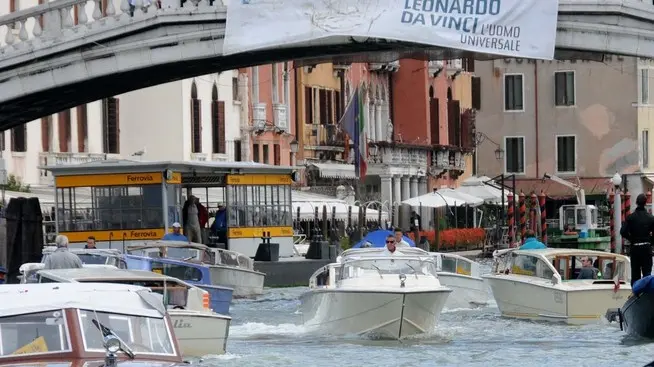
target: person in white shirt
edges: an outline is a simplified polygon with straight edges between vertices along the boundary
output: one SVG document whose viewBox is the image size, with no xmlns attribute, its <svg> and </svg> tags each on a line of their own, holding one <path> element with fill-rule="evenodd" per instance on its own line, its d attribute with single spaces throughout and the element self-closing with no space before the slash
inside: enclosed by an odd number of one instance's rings
<svg viewBox="0 0 654 367">
<path fill-rule="evenodd" d="M 395 256 L 402 255 L 396 248 L 396 240 L 394 236 L 392 235 L 388 235 L 386 239 L 386 247 L 382 254 L 386 256 Z"/>
<path fill-rule="evenodd" d="M 403 233 L 400 229 L 396 229 L 395 232 L 395 236 L 396 246 L 399 247 L 411 247 L 403 238 Z"/>
</svg>

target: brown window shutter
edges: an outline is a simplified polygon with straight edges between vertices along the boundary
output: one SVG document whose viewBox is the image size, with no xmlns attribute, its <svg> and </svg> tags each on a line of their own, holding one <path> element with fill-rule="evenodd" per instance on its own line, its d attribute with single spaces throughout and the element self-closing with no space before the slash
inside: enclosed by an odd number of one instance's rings
<svg viewBox="0 0 654 367">
<path fill-rule="evenodd" d="M 212 140 L 212 153 L 219 153 L 219 141 L 220 137 L 219 130 L 218 104 L 219 102 L 215 100 L 211 102 L 211 118 Z"/>
<path fill-rule="evenodd" d="M 333 118 L 333 112 L 334 114 L 333 105 L 333 101 L 334 95 L 333 91 L 327 91 L 327 93 L 326 102 L 327 102 L 326 106 L 327 112 L 326 110 L 327 115 L 326 122 L 328 124 L 332 124 L 334 123 Z"/>
<path fill-rule="evenodd" d="M 470 109 L 468 109 L 461 114 L 460 120 L 461 142 L 461 146 L 466 149 L 471 148 L 470 141 L 471 120 Z"/>
<path fill-rule="evenodd" d="M 88 118 L 87 105 L 83 104 L 76 108 L 77 124 L 78 146 L 78 152 L 87 152 L 88 130 Z"/>
<path fill-rule="evenodd" d="M 305 124 L 312 124 L 313 122 L 313 91 L 311 87 L 305 87 Z"/>
<path fill-rule="evenodd" d="M 70 110 L 68 109 L 58 113 L 58 123 L 59 135 L 58 133 L 59 141 L 59 148 L 60 152 L 70 152 L 71 134 L 71 126 Z"/>
<path fill-rule="evenodd" d="M 120 149 L 119 134 L 120 130 L 119 115 L 119 99 L 113 97 L 105 99 L 105 119 L 103 128 L 104 138 L 104 152 L 110 154 L 120 154 Z"/>
<path fill-rule="evenodd" d="M 448 122 L 448 146 L 457 146 L 456 133 L 456 127 L 455 104 L 455 100 L 449 100 L 447 104 Z"/>
<path fill-rule="evenodd" d="M 202 152 L 201 129 L 201 101 L 198 99 L 191 99 L 191 103 L 192 139 L 192 153 L 198 153 Z"/>
<path fill-rule="evenodd" d="M 339 91 L 335 91 L 334 100 L 335 98 L 335 123 L 339 122 L 342 116 L 341 97 L 341 92 Z"/>
<path fill-rule="evenodd" d="M 479 77 L 472 77 L 471 80 L 471 90 L 472 108 L 479 110 L 481 109 L 481 78 Z"/>
<path fill-rule="evenodd" d="M 225 112 L 225 101 L 218 101 L 218 114 L 219 130 L 218 128 L 219 136 L 218 147 L 219 153 L 224 154 L 226 153 L 226 142 L 225 131 L 226 127 Z"/>
<path fill-rule="evenodd" d="M 327 123 L 328 118 L 327 111 L 327 91 L 323 89 L 319 89 L 319 117 L 320 119 L 319 124 L 323 125 Z"/>
<path fill-rule="evenodd" d="M 439 99 L 433 97 L 430 101 L 430 117 L 431 139 L 431 144 L 436 145 L 440 144 L 439 127 L 440 129 L 439 122 Z"/>
<path fill-rule="evenodd" d="M 278 144 L 274 144 L 274 165 L 281 165 L 281 152 L 280 145 Z"/>
<path fill-rule="evenodd" d="M 42 148 L 43 152 L 49 152 L 50 150 L 50 122 L 51 116 L 49 116 L 41 118 L 41 132 Z"/>
</svg>

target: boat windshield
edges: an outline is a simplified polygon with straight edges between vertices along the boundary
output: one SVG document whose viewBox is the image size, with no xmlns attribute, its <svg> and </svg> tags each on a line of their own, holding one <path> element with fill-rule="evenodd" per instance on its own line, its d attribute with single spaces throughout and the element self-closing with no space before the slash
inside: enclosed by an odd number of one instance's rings
<svg viewBox="0 0 654 367">
<path fill-rule="evenodd" d="M 472 262 L 466 259 L 457 257 L 450 256 L 443 254 L 442 257 L 442 263 L 440 271 L 459 274 L 466 275 L 472 275 Z"/>
<path fill-rule="evenodd" d="M 70 341 L 69 332 L 63 310 L 56 310 L 43 312 L 4 317 L 0 318 L 0 357 L 6 357 L 14 355 L 22 355 L 63 352 L 70 351 L 69 339 Z"/>
<path fill-rule="evenodd" d="M 219 260 L 221 265 L 235 266 L 252 270 L 254 265 L 253 262 L 250 258 L 236 252 L 225 250 L 220 249 L 216 249 L 219 254 Z"/>
<path fill-rule="evenodd" d="M 93 320 L 97 320 L 101 325 L 111 330 L 114 334 L 128 345 L 135 354 L 144 354 L 175 355 L 172 337 L 163 318 L 158 318 L 97 312 L 89 310 L 79 310 L 79 315 L 85 351 L 104 352 L 102 332 L 94 325 Z"/>
<path fill-rule="evenodd" d="M 435 262 L 431 259 L 402 258 L 372 257 L 348 261 L 343 264 L 341 272 L 341 279 L 355 278 L 365 276 L 374 275 L 378 275 L 382 276 L 386 274 L 408 274 L 436 276 L 437 272 Z"/>
</svg>

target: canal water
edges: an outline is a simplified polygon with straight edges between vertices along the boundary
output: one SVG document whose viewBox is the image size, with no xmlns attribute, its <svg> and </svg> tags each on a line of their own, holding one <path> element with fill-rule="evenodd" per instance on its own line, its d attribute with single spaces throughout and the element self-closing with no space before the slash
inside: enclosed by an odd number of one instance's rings
<svg viewBox="0 0 654 367">
<path fill-rule="evenodd" d="M 299 306 L 299 297 L 308 288 L 269 289 L 265 295 L 255 300 L 236 300 L 231 307 L 232 321 L 226 355 L 205 357 L 201 365 L 215 367 L 232 366 L 335 367 L 375 365 L 380 367 L 423 366 L 472 366 L 499 367 L 520 366 L 593 367 L 642 366 L 654 360 L 654 344 L 626 338 L 617 325 L 605 321 L 583 326 L 570 326 L 508 319 L 501 317 L 494 302 L 485 308 L 471 310 L 465 309 L 445 310 L 433 335 L 409 341 L 393 341 L 371 340 L 354 336 L 348 337 L 323 335 L 303 329 Z"/>
</svg>

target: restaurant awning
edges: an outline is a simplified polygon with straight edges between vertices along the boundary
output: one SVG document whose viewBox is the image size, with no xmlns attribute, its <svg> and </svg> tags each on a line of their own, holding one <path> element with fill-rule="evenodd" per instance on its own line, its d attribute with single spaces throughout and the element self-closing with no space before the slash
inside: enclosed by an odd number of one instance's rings
<svg viewBox="0 0 654 367">
<path fill-rule="evenodd" d="M 575 193 L 572 189 L 550 180 L 534 179 L 518 179 L 516 182 L 516 193 L 520 194 L 521 190 L 525 195 L 538 194 L 542 191 L 549 197 L 553 199 L 567 199 L 575 197 Z M 581 178 L 579 182 L 581 186 L 585 191 L 585 196 L 596 195 L 606 195 L 607 191 L 611 186 L 609 178 Z M 576 179 L 570 179 L 569 181 L 576 184 L 577 183 Z"/>
<path fill-rule="evenodd" d="M 319 172 L 321 177 L 324 178 L 352 179 L 356 178 L 355 170 L 355 166 L 353 164 L 331 163 L 312 163 L 308 166 L 315 167 Z"/>
</svg>

